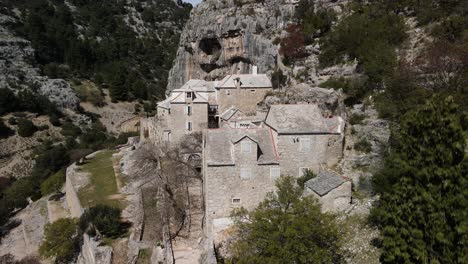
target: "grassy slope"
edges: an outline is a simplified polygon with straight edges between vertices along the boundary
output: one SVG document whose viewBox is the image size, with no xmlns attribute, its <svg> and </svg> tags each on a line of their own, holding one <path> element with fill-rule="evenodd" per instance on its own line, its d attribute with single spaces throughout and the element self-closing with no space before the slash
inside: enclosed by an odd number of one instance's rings
<svg viewBox="0 0 468 264">
<path fill-rule="evenodd" d="M 117 183 L 112 164 L 112 155 L 116 152 L 108 149 L 99 153 L 85 164 L 81 166 L 81 169 L 90 173 L 90 183 L 79 191 L 79 198 L 83 207 L 89 207 L 98 204 L 103 204 L 123 208 L 121 202 L 113 195 L 118 195 Z"/>
</svg>

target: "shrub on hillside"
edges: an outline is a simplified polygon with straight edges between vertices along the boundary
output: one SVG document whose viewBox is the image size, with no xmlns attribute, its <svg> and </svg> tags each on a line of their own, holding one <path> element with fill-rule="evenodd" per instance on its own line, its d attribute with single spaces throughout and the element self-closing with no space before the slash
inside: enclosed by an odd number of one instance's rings
<svg viewBox="0 0 468 264">
<path fill-rule="evenodd" d="M 16 97 L 13 92 L 9 89 L 5 88 L 0 88 L 0 116 L 9 112 L 15 111 L 15 107 L 17 107 L 17 101 Z"/>
<path fill-rule="evenodd" d="M 334 11 L 330 9 L 316 8 L 313 0 L 300 0 L 298 6 L 296 9 L 295 17 L 297 18 L 299 23 L 301 26 L 301 30 L 305 37 L 306 43 L 309 44 L 313 42 L 313 37 L 319 37 L 330 30 L 333 22 L 336 20 L 336 15 Z"/>
<path fill-rule="evenodd" d="M 352 113 L 354 114 L 351 114 L 349 121 L 351 125 L 360 124 L 361 124 L 364 119 L 365 119 L 365 115 L 356 113 Z"/>
<path fill-rule="evenodd" d="M 358 151 L 364 152 L 365 153 L 369 153 L 372 149 L 372 145 L 367 139 L 363 138 L 359 139 L 354 145 L 354 149 Z"/>
<path fill-rule="evenodd" d="M 38 193 L 37 189 L 38 185 L 36 180 L 31 177 L 24 177 L 12 183 L 10 187 L 4 190 L 3 195 L 4 193 L 3 199 L 7 208 L 11 210 L 17 208 L 23 208 L 28 205 L 27 197 L 33 199 L 38 198 Z"/>
<path fill-rule="evenodd" d="M 302 188 L 304 188 L 305 183 L 311 179 L 315 178 L 317 175 L 311 170 L 307 169 L 304 175 L 303 175 L 296 179 L 297 184 Z"/>
<path fill-rule="evenodd" d="M 17 125 L 17 121 L 15 117 L 11 117 L 8 119 L 8 123 L 11 125 Z"/>
<path fill-rule="evenodd" d="M 76 220 L 68 218 L 62 218 L 45 226 L 44 239 L 39 248 L 39 252 L 42 256 L 55 259 L 55 263 L 70 263 L 75 259 L 80 249 L 81 235 L 78 230 Z"/>
<path fill-rule="evenodd" d="M 11 179 L 6 177 L 0 176 L 0 198 L 2 198 L 3 194 L 2 195 L 3 190 L 9 187 L 12 183 Z"/>
<path fill-rule="evenodd" d="M 70 160 L 68 151 L 62 144 L 54 145 L 50 141 L 46 141 L 34 151 L 37 155 L 33 169 L 32 175 L 40 180 L 44 180 L 49 176 L 53 174 L 68 165 Z"/>
<path fill-rule="evenodd" d="M 321 67 L 325 67 L 344 62 L 345 58 L 349 61 L 356 59 L 361 64 L 365 74 L 369 77 L 369 82 L 373 84 L 378 84 L 387 76 L 391 74 L 396 64 L 396 55 L 394 50 L 396 46 L 400 45 L 406 37 L 405 29 L 405 25 L 401 17 L 393 13 L 386 13 L 377 3 L 372 4 L 361 4 L 355 5 L 355 12 L 341 20 L 325 38 L 323 38 L 321 46 L 323 49 L 319 57 Z"/>
<path fill-rule="evenodd" d="M 15 258 L 12 254 L 8 253 L 8 254 L 1 256 L 0 257 L 0 263 L 3 264 L 41 264 L 41 261 L 35 256 L 27 256 L 18 261 Z"/>
<path fill-rule="evenodd" d="M 77 138 L 82 132 L 82 130 L 77 126 L 70 122 L 67 122 L 61 126 L 62 130 L 61 129 L 61 134 L 66 137 L 70 137 Z"/>
<path fill-rule="evenodd" d="M 272 74 L 271 81 L 274 89 L 280 88 L 285 85 L 287 80 L 287 76 L 284 75 L 282 70 L 277 68 Z"/>
<path fill-rule="evenodd" d="M 0 139 L 9 137 L 9 136 L 13 134 L 13 132 L 9 127 L 4 124 L 3 120 L 0 119 Z"/>
<path fill-rule="evenodd" d="M 113 238 L 118 237 L 126 233 L 127 229 L 127 225 L 121 221 L 121 210 L 118 208 L 112 207 L 105 205 L 97 205 L 88 209 L 87 209 L 81 217 L 79 223 L 79 227 L 82 232 L 86 232 L 88 231 L 93 232 L 93 230 L 88 230 L 91 226 L 95 228 L 102 234 L 105 236 Z"/>
<path fill-rule="evenodd" d="M 31 120 L 23 119 L 23 118 L 18 120 L 18 135 L 22 137 L 31 137 L 38 129 Z"/>
<path fill-rule="evenodd" d="M 293 64 L 297 60 L 303 58 L 307 55 L 304 48 L 305 42 L 304 36 L 299 25 L 291 24 L 286 28 L 287 36 L 281 39 L 281 46 L 279 50 L 280 54 L 284 56 L 286 64 Z"/>
<path fill-rule="evenodd" d="M 65 182 L 65 172 L 64 170 L 60 170 L 51 176 L 46 179 L 41 185 L 41 192 L 42 196 L 43 196 L 60 191 L 62 187 Z"/>
<path fill-rule="evenodd" d="M 333 77 L 320 84 L 319 83 L 319 87 L 325 88 L 342 89 L 346 96 L 344 103 L 348 106 L 353 105 L 361 101 L 368 92 L 366 85 L 367 80 L 365 77 L 349 78 L 340 77 L 338 78 Z"/>
</svg>

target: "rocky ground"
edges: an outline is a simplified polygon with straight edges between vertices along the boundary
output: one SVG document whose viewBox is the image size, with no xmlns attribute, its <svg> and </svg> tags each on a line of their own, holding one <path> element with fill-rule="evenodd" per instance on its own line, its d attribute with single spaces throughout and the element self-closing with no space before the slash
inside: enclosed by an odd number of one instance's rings
<svg viewBox="0 0 468 264">
<path fill-rule="evenodd" d="M 370 105 L 355 105 L 349 110 L 349 118 L 346 131 L 346 139 L 344 149 L 343 157 L 337 169 L 345 176 L 351 179 L 355 185 L 365 191 L 370 191 L 370 179 L 374 173 L 382 166 L 382 160 L 390 135 L 390 125 L 389 121 L 378 118 L 378 112 Z M 356 150 L 356 143 L 363 141 L 370 143 L 370 149 L 367 151 Z M 356 123 L 349 122 L 350 118 L 360 116 L 360 121 Z"/>
<path fill-rule="evenodd" d="M 340 217 L 338 222 L 341 227 L 341 230 L 344 234 L 344 243 L 342 248 L 345 250 L 346 258 L 346 262 L 350 264 L 376 264 L 380 263 L 379 259 L 380 255 L 380 251 L 377 246 L 377 242 L 379 237 L 379 230 L 368 223 L 367 219 L 373 200 L 372 198 L 363 198 L 361 199 L 356 199 L 355 203 L 350 211 Z"/>
<path fill-rule="evenodd" d="M 38 251 L 41 240 L 42 241 L 44 234 L 44 225 L 49 222 L 47 204 L 47 197 L 45 197 L 31 204 L 12 218 L 22 223 L 17 227 L 13 229 L 1 240 L 0 247 L 0 256 L 10 253 L 15 256 L 17 260 L 29 255 L 38 255 Z"/>
<path fill-rule="evenodd" d="M 63 137 L 60 133 L 60 128 L 54 126 L 49 122 L 49 118 L 46 116 L 39 116 L 29 113 L 16 113 L 19 115 L 33 122 L 38 127 L 48 127 L 44 130 L 35 132 L 33 136 L 29 137 L 20 137 L 17 133 L 5 139 L 0 139 L 0 176 L 20 178 L 29 175 L 34 165 L 34 157 L 33 153 L 34 149 L 42 143 L 44 139 L 50 140 L 53 142 L 57 142 L 61 141 Z M 13 114 L 9 114 L 0 119 L 4 120 L 5 124 L 15 131 L 17 130 L 17 125 L 12 125 L 7 122 L 11 117 L 18 118 Z"/>
<path fill-rule="evenodd" d="M 112 102 L 108 93 L 108 90 L 104 90 L 103 103 L 105 104 L 102 106 L 96 106 L 89 102 L 81 102 L 80 105 L 85 111 L 97 114 L 101 117 L 99 117 L 100 122 L 104 125 L 107 131 L 114 134 L 118 134 L 121 132 L 139 131 L 138 123 L 139 125 L 139 115 L 135 111 L 135 106 L 139 102 Z M 87 81 L 86 81 L 90 85 L 94 85 Z"/>
</svg>

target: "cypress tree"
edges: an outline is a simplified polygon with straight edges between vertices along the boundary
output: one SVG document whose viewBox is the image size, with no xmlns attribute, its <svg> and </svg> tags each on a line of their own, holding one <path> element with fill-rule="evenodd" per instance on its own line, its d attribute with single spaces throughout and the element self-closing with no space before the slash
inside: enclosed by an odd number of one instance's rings
<svg viewBox="0 0 468 264">
<path fill-rule="evenodd" d="M 453 99 L 450 97 L 444 100 L 434 98 L 419 108 L 407 114 L 401 121 L 399 130 L 394 134 L 395 143 L 386 168 L 387 172 L 379 177 L 389 176 L 378 206 L 372 212 L 379 223 L 383 235 L 381 263 L 467 263 L 466 248 L 468 225 L 468 197 L 467 182 L 468 178 L 467 161 L 465 157 L 466 141 L 466 120 L 461 117 L 458 106 L 453 103 Z"/>
</svg>

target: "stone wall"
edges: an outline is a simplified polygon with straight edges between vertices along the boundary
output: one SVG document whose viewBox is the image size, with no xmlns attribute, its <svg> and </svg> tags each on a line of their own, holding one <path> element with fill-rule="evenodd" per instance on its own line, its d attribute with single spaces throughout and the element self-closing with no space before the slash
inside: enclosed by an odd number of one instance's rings
<svg viewBox="0 0 468 264">
<path fill-rule="evenodd" d="M 332 211 L 330 212 L 344 211 L 350 207 L 351 201 L 352 190 L 351 185 L 351 181 L 347 181 L 338 187 L 332 190 L 323 196 L 322 197 L 317 194 L 308 188 L 305 188 L 305 195 L 311 195 L 316 198 L 317 198 L 322 207 L 322 212 L 327 212 Z"/>
<path fill-rule="evenodd" d="M 140 117 L 136 116 L 121 122 L 118 126 L 118 130 L 120 133 L 131 132 L 139 132 L 140 128 Z"/>
<path fill-rule="evenodd" d="M 327 150 L 329 135 L 276 135 L 277 149 L 281 166 L 281 175 L 300 176 L 300 168 L 307 168 L 317 172 L 322 164 L 326 164 L 327 160 Z M 306 138 L 310 141 L 310 147 L 308 151 L 300 150 L 301 140 L 304 141 Z"/>
<path fill-rule="evenodd" d="M 217 92 L 217 96 L 219 107 L 218 111 L 221 114 L 232 106 L 237 108 L 246 114 L 251 113 L 255 113 L 257 108 L 257 104 L 263 101 L 267 93 L 272 91 L 272 88 L 258 88 L 254 89 L 240 88 L 235 89 L 221 89 Z"/>
<path fill-rule="evenodd" d="M 332 167 L 339 163 L 343 156 L 344 140 L 344 133 L 343 133 L 339 135 L 329 135 L 328 142 L 327 153 L 326 158 L 327 162 L 327 166 Z"/>
<path fill-rule="evenodd" d="M 141 118 L 140 121 L 140 142 L 142 143 L 146 141 L 153 142 L 153 143 L 158 142 L 162 142 L 163 138 L 163 134 L 164 128 L 166 128 L 167 123 L 165 119 L 156 117 L 149 117 L 147 118 Z"/>
<path fill-rule="evenodd" d="M 90 237 L 86 233 L 83 236 L 83 242 L 80 254 L 77 261 L 77 264 L 112 264 L 112 248 L 109 246 L 99 246 L 101 243 L 101 241 L 97 241 Z"/>
<path fill-rule="evenodd" d="M 171 107 L 171 114 L 167 116 L 168 124 L 167 129 L 171 130 L 172 136 L 172 141 L 176 142 L 183 138 L 187 134 L 191 132 L 186 129 L 186 122 L 192 122 L 192 132 L 199 132 L 208 127 L 208 104 L 172 104 Z M 188 115 L 184 109 L 189 105 L 192 107 L 192 114 Z"/>
<path fill-rule="evenodd" d="M 84 211 L 83 207 L 82 207 L 78 197 L 78 191 L 80 187 L 84 187 L 87 183 L 87 176 L 83 177 L 82 173 L 77 172 L 77 167 L 76 162 L 67 168 L 66 173 L 66 177 L 65 190 L 66 200 L 70 213 L 71 217 L 76 218 L 80 217 Z"/>
<path fill-rule="evenodd" d="M 241 166 L 205 166 L 204 188 L 206 212 L 207 217 L 211 219 L 218 218 L 229 217 L 231 212 L 235 208 L 244 207 L 250 210 L 255 208 L 265 197 L 267 193 L 275 190 L 275 180 L 270 178 L 270 168 L 278 166 L 276 165 L 264 165 L 244 164 Z M 251 168 L 251 179 L 240 179 L 240 168 Z M 240 199 L 240 203 L 234 204 L 232 199 Z"/>
</svg>

